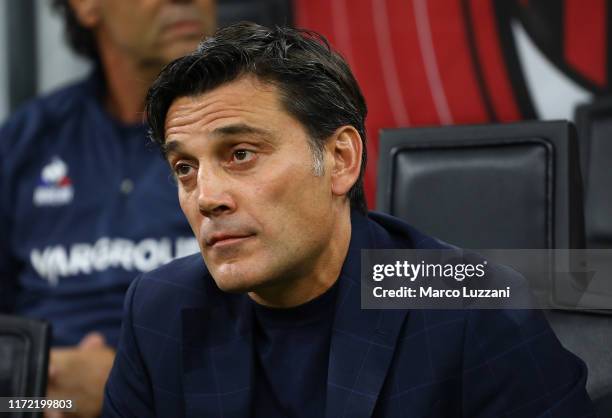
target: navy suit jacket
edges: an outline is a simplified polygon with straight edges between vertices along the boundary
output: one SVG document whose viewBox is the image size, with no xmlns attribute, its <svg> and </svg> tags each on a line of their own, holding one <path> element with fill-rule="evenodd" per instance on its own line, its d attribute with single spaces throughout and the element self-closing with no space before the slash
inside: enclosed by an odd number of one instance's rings
<svg viewBox="0 0 612 418">
<path fill-rule="evenodd" d="M 340 275 L 328 366 L 326 418 L 359 417 L 519 417 L 573 418 L 594 416 L 590 400 L 585 390 L 586 370 L 584 363 L 563 348 L 540 312 L 528 310 L 363 310 L 360 306 L 360 248 L 448 248 L 443 243 L 420 233 L 396 218 L 372 213 L 367 217 L 353 212 L 351 244 Z M 253 399 L 252 305 L 247 295 L 223 293 L 217 287 L 198 254 L 171 263 L 135 280 L 126 295 L 123 329 L 116 359 L 105 390 L 104 417 L 249 417 Z"/>
</svg>

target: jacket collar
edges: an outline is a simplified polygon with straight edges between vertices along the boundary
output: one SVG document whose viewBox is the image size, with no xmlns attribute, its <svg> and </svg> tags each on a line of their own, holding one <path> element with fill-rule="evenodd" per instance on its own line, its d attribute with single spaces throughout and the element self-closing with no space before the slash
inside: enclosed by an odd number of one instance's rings
<svg viewBox="0 0 612 418">
<path fill-rule="evenodd" d="M 351 215 L 352 235 L 348 253 L 340 275 L 338 298 L 333 326 L 328 371 L 326 414 L 327 418 L 343 416 L 371 416 L 392 360 L 397 339 L 406 315 L 406 310 L 371 310 L 361 309 L 361 249 L 396 248 L 402 244 L 393 239 L 383 227 L 354 211 Z M 404 242 L 404 246 L 411 245 Z"/>
</svg>

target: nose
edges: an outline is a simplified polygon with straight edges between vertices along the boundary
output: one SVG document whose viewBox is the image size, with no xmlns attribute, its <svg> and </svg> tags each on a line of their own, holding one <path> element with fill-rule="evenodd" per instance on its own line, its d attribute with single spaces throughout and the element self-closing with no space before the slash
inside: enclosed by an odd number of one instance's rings
<svg viewBox="0 0 612 418">
<path fill-rule="evenodd" d="M 229 192 L 229 180 L 224 177 L 221 173 L 215 173 L 214 170 L 203 170 L 202 167 L 198 173 L 198 199 L 197 197 L 198 208 L 201 214 L 207 217 L 214 217 L 233 212 L 236 207 L 234 200 Z"/>
</svg>

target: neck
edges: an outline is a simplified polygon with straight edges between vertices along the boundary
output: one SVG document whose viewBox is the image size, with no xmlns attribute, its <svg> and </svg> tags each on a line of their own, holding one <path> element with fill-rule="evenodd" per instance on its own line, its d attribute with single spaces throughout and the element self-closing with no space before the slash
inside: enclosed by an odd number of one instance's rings
<svg viewBox="0 0 612 418">
<path fill-rule="evenodd" d="M 122 122 L 128 124 L 143 123 L 144 102 L 147 91 L 161 69 L 163 64 L 143 63 L 111 46 L 99 47 L 101 63 L 104 71 L 106 86 L 106 95 L 104 100 L 107 110 L 116 118 Z"/>
<path fill-rule="evenodd" d="M 337 281 L 347 255 L 350 242 L 351 234 L 350 208 L 346 208 L 335 223 L 329 244 L 313 262 L 309 262 L 309 274 L 295 277 L 290 280 L 283 280 L 268 287 L 249 293 L 249 297 L 260 305 L 276 308 L 288 308 L 297 306 L 307 302 L 326 292 Z"/>
</svg>

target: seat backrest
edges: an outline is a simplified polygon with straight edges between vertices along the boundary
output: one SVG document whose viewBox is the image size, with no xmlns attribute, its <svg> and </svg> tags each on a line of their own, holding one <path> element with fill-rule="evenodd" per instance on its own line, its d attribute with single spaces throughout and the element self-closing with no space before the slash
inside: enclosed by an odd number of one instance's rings
<svg viewBox="0 0 612 418">
<path fill-rule="evenodd" d="M 0 397 L 32 397 L 45 395 L 48 366 L 50 331 L 49 325 L 45 322 L 17 317 L 0 315 Z M 25 414 L 22 417 L 32 417 L 37 415 Z"/>
<path fill-rule="evenodd" d="M 589 371 L 587 386 L 588 391 L 596 407 L 598 417 L 612 417 L 612 316 L 574 311 L 574 312 L 554 310 L 546 312 L 547 317 L 557 336 L 565 348 L 577 355 L 586 363 Z"/>
<path fill-rule="evenodd" d="M 612 248 L 612 97 L 579 107 L 576 112 L 576 120 L 581 157 L 585 196 L 585 220 L 586 244 L 588 248 Z"/>
<path fill-rule="evenodd" d="M 572 125 L 563 121 L 488 125 L 393 129 L 382 131 L 380 139 L 377 209 L 405 219 L 411 224 L 427 233 L 464 248 L 495 248 L 499 249 L 532 248 L 584 248 L 584 220 L 582 210 L 582 190 L 576 139 Z"/>
<path fill-rule="evenodd" d="M 458 126 L 383 130 L 380 141 L 377 209 L 402 218 L 425 232 L 462 247 L 478 249 L 584 248 L 584 217 L 582 207 L 582 185 L 577 141 L 573 127 L 565 121 L 553 122 L 532 122 L 502 125 Z M 564 346 L 585 361 L 589 369 L 588 390 L 595 403 L 599 416 L 612 418 L 612 316 L 574 311 L 551 310 L 546 312 L 550 323 Z"/>
</svg>

